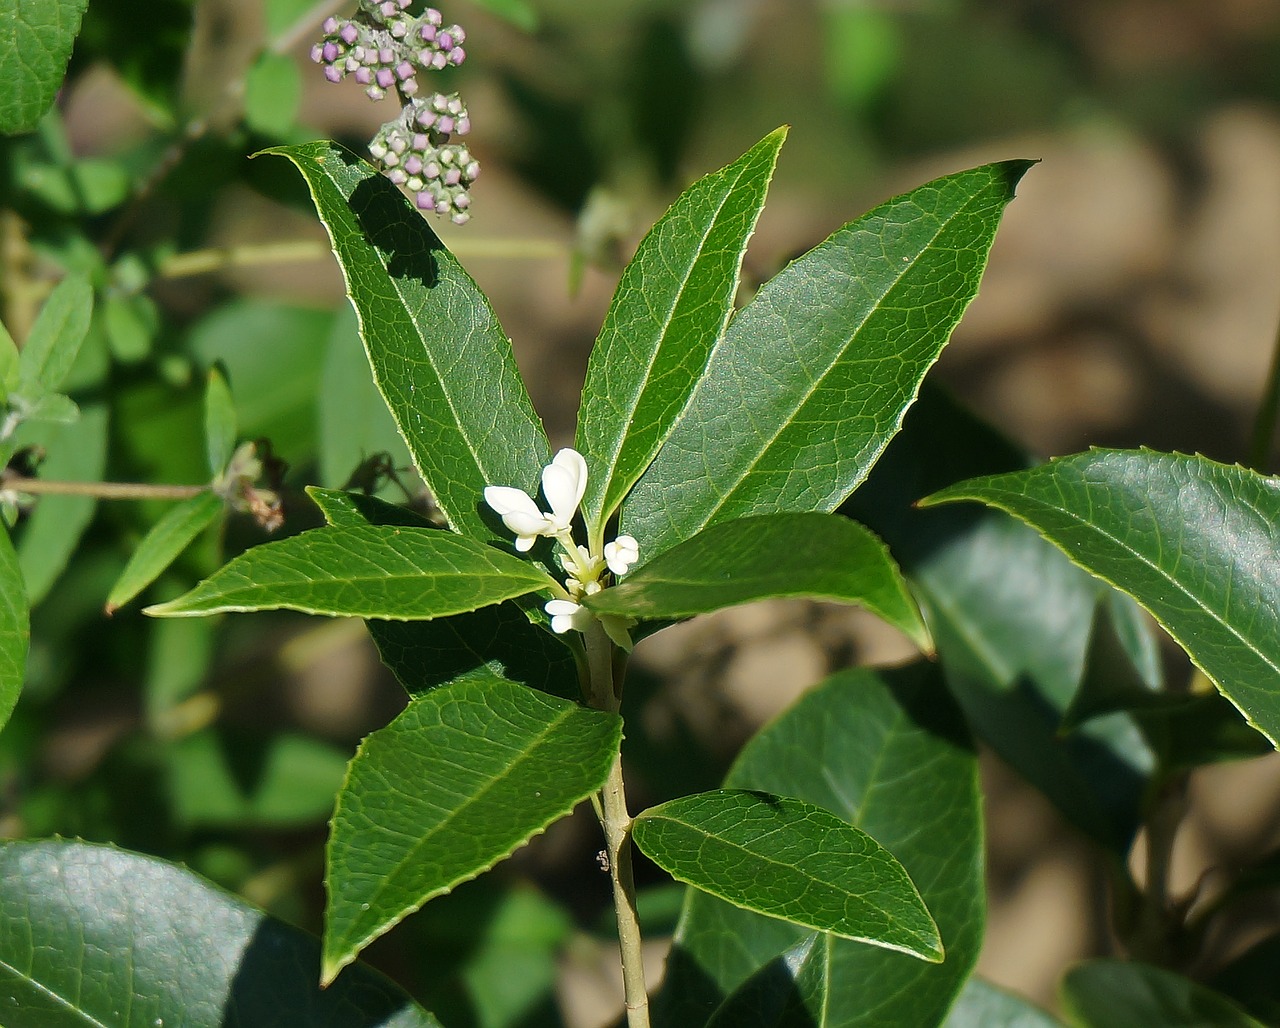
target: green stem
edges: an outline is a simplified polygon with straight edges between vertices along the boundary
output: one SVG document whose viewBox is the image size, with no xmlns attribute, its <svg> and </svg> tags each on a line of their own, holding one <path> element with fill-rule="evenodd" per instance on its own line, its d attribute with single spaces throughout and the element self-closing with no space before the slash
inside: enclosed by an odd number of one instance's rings
<svg viewBox="0 0 1280 1028">
<path fill-rule="evenodd" d="M 1273 345 L 1272 358 L 1264 394 L 1255 419 L 1247 461 L 1247 466 L 1262 472 L 1269 457 L 1277 419 L 1280 414 L 1280 327 Z"/>
<path fill-rule="evenodd" d="M 157 485 L 134 483 L 96 482 L 75 482 L 39 479 L 5 471 L 0 473 L 0 492 L 13 491 L 33 495 L 65 495 L 88 496 L 104 499 L 182 500 L 191 498 L 208 490 L 208 485 Z"/>
<path fill-rule="evenodd" d="M 614 761 L 604 788 L 599 792 L 596 807 L 604 835 L 613 890 L 624 984 L 624 996 L 628 1028 L 649 1028 L 648 998 L 644 979 L 642 941 L 636 905 L 630 837 L 631 820 L 626 803 L 620 751 Z M 593 622 L 584 634 L 591 678 L 592 706 L 617 712 L 619 703 L 614 684 L 614 646 L 597 621 Z"/>
<path fill-rule="evenodd" d="M 1169 875 L 1177 832 L 1186 813 L 1188 778 L 1186 774 L 1177 774 L 1162 785 L 1146 824 L 1146 876 L 1134 931 L 1128 942 L 1130 952 L 1135 958 L 1163 966 L 1170 966 L 1179 954 L 1183 925 L 1169 891 Z"/>
</svg>

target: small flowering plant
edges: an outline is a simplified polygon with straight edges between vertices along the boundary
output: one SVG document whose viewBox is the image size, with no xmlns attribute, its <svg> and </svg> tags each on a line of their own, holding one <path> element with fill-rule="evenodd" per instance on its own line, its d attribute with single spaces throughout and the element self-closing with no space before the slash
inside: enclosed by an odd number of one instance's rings
<svg viewBox="0 0 1280 1028">
<path fill-rule="evenodd" d="M 184 596 L 149 610 L 165 617 L 280 608 L 364 618 L 384 660 L 413 696 L 404 713 L 360 746 L 336 805 L 329 845 L 323 979 L 328 982 L 370 942 L 429 899 L 478 874 L 590 797 L 601 821 L 614 886 L 630 1023 L 649 1024 L 629 852 L 633 842 L 676 878 L 758 916 L 885 955 L 944 994 L 963 979 L 965 960 L 937 968 L 967 913 L 948 908 L 943 881 L 915 882 L 897 858 L 860 828 L 811 800 L 752 786 L 677 798 L 630 817 L 620 762 L 625 665 L 634 642 L 672 622 L 765 597 L 812 597 L 865 606 L 929 651 L 930 637 L 894 559 L 872 531 L 834 512 L 871 470 L 976 290 L 999 219 L 1027 163 L 994 164 L 950 176 L 883 204 L 797 260 L 735 313 L 740 267 L 786 132 L 780 129 L 685 192 L 645 238 L 623 274 L 588 366 L 575 443 L 553 453 L 487 299 L 393 183 L 399 182 L 329 142 L 278 149 L 305 176 L 345 274 L 374 377 L 447 523 L 447 529 L 361 494 L 312 489 L 329 526 L 251 549 Z M 318 59 L 380 84 L 412 80 L 374 46 L 423 32 L 385 4 L 391 28 L 331 26 Z"/>
</svg>

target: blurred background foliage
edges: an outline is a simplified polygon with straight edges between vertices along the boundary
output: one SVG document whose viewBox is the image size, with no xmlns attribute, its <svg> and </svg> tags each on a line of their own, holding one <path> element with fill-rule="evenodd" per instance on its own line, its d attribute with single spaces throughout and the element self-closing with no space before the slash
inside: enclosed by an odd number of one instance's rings
<svg viewBox="0 0 1280 1028">
<path fill-rule="evenodd" d="M 646 227 L 693 177 L 724 164 L 781 122 L 794 126 L 747 265 L 748 290 L 846 219 L 929 176 L 996 158 L 1039 156 L 997 242 L 987 282 L 938 373 L 986 418 L 1045 454 L 1097 443 L 1199 451 L 1227 461 L 1241 457 L 1280 305 L 1280 9 L 1270 0 L 613 0 L 493 0 L 445 6 L 468 30 L 469 62 L 451 75 L 473 114 L 472 148 L 484 165 L 472 224 L 435 226 L 493 299 L 555 443 L 569 440 L 585 361 L 620 265 Z M 5 324 L 21 339 L 61 270 L 86 271 L 98 291 L 91 331 L 67 386 L 84 415 L 72 426 L 28 425 L 45 478 L 190 483 L 205 481 L 202 401 L 206 369 L 221 361 L 231 382 L 243 439 L 265 438 L 286 463 L 286 534 L 318 523 L 302 486 L 364 484 L 399 502 L 419 494 L 407 456 L 370 382 L 339 276 L 300 180 L 283 160 L 249 156 L 267 145 L 332 136 L 359 150 L 387 116 L 356 87 L 328 85 L 305 57 L 323 11 L 302 0 L 152 0 L 143 19 L 129 0 L 91 0 L 60 100 L 35 133 L 1 142 L 0 296 Z M 404 704 L 356 624 L 287 616 L 147 622 L 132 605 L 105 619 L 102 603 L 134 546 L 168 505 L 49 497 L 21 522 L 16 537 L 34 608 L 29 680 L 12 722 L 0 736 L 0 834 L 81 836 L 173 858 L 303 926 L 318 926 L 323 825 L 354 744 Z M 595 873 L 596 826 L 582 817 L 558 826 L 492 875 L 430 905 L 368 954 L 451 1025 L 553 1025 L 561 1002 L 572 1024 L 599 1023 L 611 1004 L 606 876 Z M 681 627 L 640 648 L 626 742 L 639 804 L 716 784 L 737 743 L 824 673 L 854 660 L 894 660 L 908 650 L 863 619 L 817 605 L 771 605 Z M 1044 1001 L 1067 960 L 1106 950 L 1099 879 L 1055 814 L 996 763 L 988 760 L 993 915 L 982 973 Z M 1176 868 L 1181 875 L 1272 839 L 1280 789 L 1273 761 L 1241 765 L 1232 809 L 1197 814 Z M 235 517 L 201 537 L 145 597 L 167 599 L 264 534 L 246 518 Z M 643 901 L 653 933 L 670 928 L 677 894 L 658 883 Z"/>
</svg>

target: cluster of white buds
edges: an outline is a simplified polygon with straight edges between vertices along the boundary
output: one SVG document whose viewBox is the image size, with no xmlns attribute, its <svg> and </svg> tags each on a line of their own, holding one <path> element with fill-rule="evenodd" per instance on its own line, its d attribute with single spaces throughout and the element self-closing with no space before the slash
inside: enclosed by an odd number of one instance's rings
<svg viewBox="0 0 1280 1028">
<path fill-rule="evenodd" d="M 470 219 L 470 186 L 479 174 L 479 164 L 464 145 L 450 141 L 452 135 L 466 135 L 471 121 L 458 95 L 437 93 L 421 98 L 418 73 L 458 66 L 465 60 L 465 31 L 457 24 L 445 26 L 440 11 L 429 7 L 418 17 L 406 13 L 412 0 L 360 0 L 359 9 L 349 21 L 331 17 L 322 24 L 323 37 L 311 50 L 312 60 L 322 65 L 328 81 L 339 82 L 349 75 L 364 86 L 370 99 L 381 100 L 394 90 L 402 104 L 401 115 L 383 125 L 369 147 L 375 163 L 392 181 L 413 191 L 418 209 L 448 216 L 459 225 Z"/>
<path fill-rule="evenodd" d="M 542 511 L 535 500 L 522 490 L 503 486 L 487 486 L 484 491 L 485 502 L 502 518 L 504 525 L 516 535 L 515 548 L 526 553 L 540 537 L 551 537 L 560 544 L 558 559 L 567 576 L 563 595 L 544 604 L 554 632 L 584 631 L 593 620 L 598 620 L 612 640 L 625 649 L 631 649 L 629 630 L 634 623 L 630 618 L 595 614 L 581 603 L 582 599 L 600 591 L 606 585 L 602 580 L 606 569 L 615 576 L 624 575 L 639 557 L 637 540 L 626 534 L 605 545 L 599 554 L 573 541 L 572 522 L 586 489 L 587 469 L 584 458 L 575 450 L 568 448 L 559 451 L 541 475 L 542 492 L 551 510 Z"/>
</svg>

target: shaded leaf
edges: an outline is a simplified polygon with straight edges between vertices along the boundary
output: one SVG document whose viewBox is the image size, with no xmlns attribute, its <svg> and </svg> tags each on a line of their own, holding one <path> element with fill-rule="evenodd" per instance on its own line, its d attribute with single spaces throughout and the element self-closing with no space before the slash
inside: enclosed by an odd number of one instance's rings
<svg viewBox="0 0 1280 1028">
<path fill-rule="evenodd" d="M 334 814 L 327 854 L 327 904 L 323 980 L 330 981 L 362 948 L 428 900 L 485 871 L 601 787 L 616 756 L 621 736 L 621 719 L 493 677 L 460 682 L 417 696 L 394 722 L 367 738 L 353 759 Z"/>
<path fill-rule="evenodd" d="M 318 989 L 319 943 L 314 937 L 268 916 L 186 870 L 153 858 L 82 842 L 42 841 L 0 843 L 0 989 L 6 1028 L 82 1028 L 87 1025 L 217 1024 L 226 1028 L 439 1028 L 439 1023 L 380 973 L 360 964 L 327 990 Z"/>
<path fill-rule="evenodd" d="M 146 613 L 156 616 L 197 616 L 221 612 L 288 608 L 314 614 L 397 619 L 426 619 L 462 613 L 548 587 L 548 577 L 538 566 L 483 544 L 441 530 L 378 526 L 321 528 L 249 549 L 180 598 L 147 608 Z"/>
<path fill-rule="evenodd" d="M 679 798 L 645 810 L 633 820 L 632 835 L 641 851 L 675 878 L 743 908 L 810 928 L 939 962 L 943 956 L 937 930 L 912 882 L 896 859 L 870 836 L 823 808 L 801 800 L 745 790 L 722 790 Z"/>
<path fill-rule="evenodd" d="M 1104 608 L 1134 667 L 1158 681 L 1153 642 L 1136 604 L 1079 569 L 1031 529 L 1002 512 L 973 506 L 917 509 L 915 500 L 964 477 L 1025 467 L 1028 457 L 958 403 L 927 384 L 903 428 L 867 481 L 842 509 L 882 535 L 907 575 L 924 612 L 949 687 L 976 733 L 1084 832 L 1118 854 L 1126 854 L 1139 822 L 1141 803 L 1155 757 L 1134 719 L 1123 712 L 1096 718 L 1071 733 L 1062 732 L 1062 718 L 1083 679 L 1094 612 Z"/>
<path fill-rule="evenodd" d="M 981 811 L 975 758 L 961 716 L 946 694 L 936 667 L 924 664 L 888 671 L 854 670 L 838 673 L 810 692 L 748 743 L 725 782 L 727 787 L 789 794 L 839 814 L 894 854 L 911 877 L 939 929 L 947 960 L 932 965 L 901 953 L 823 935 L 814 942 L 827 952 L 806 957 L 827 964 L 821 1026 L 923 1025 L 939 1022 L 974 965 L 981 942 L 984 905 Z M 811 935 L 804 929 L 742 910 L 701 892 L 691 891 L 678 929 L 663 991 L 655 999 L 656 1024 L 666 1028 L 700 1025 L 754 973 Z"/>
<path fill-rule="evenodd" d="M 662 445 L 704 369 L 710 352 L 732 314 L 743 255 L 760 213 L 786 131 L 784 127 L 767 136 L 740 159 L 688 187 L 644 238 L 623 272 L 589 360 L 579 416 L 576 447 L 585 457 L 592 472 L 581 508 L 589 528 L 600 531 Z"/>
<path fill-rule="evenodd" d="M 1027 1000 L 1015 994 L 1002 990 L 976 976 L 969 979 L 940 1028 L 1061 1028 L 1061 1022 Z"/>
<path fill-rule="evenodd" d="M 267 51 L 260 55 L 245 77 L 244 116 L 246 125 L 256 132 L 278 137 L 287 134 L 295 123 L 302 94 L 302 79 L 297 63 L 288 56 Z"/>
<path fill-rule="evenodd" d="M 1151 612 L 1223 692 L 1274 745 L 1280 740 L 1280 509 L 1280 480 L 1197 457 L 1141 451 L 1093 450 L 1024 471 L 959 483 L 929 497 L 929 504 L 973 498 L 1004 510 L 1029 523 L 1082 567 L 1128 593 Z"/>
<path fill-rule="evenodd" d="M 0 36 L 0 133 L 8 135 L 31 131 L 52 103 L 63 78 L 88 0 L 0 0 L 0 22 L 6 29 Z"/>
<path fill-rule="evenodd" d="M 8 721 L 22 689 L 29 641 L 29 611 L 24 583 L 17 557 L 5 527 L 0 523 L 0 728 Z"/>
<path fill-rule="evenodd" d="M 749 977 L 715 1012 L 705 1028 L 814 1028 L 822 1023 L 822 1012 L 827 1000 L 830 974 L 829 947 L 819 941 L 821 936 L 810 934 Z"/>
<path fill-rule="evenodd" d="M 1140 963 L 1099 958 L 1076 965 L 1065 976 L 1061 989 L 1063 1004 L 1072 1023 L 1083 1028 L 1163 1028 L 1211 1026 L 1215 1028 L 1263 1028 L 1261 1024 L 1224 996 L 1171 971 Z"/>
<path fill-rule="evenodd" d="M 976 291 L 999 219 L 1028 163 L 1021 161 L 990 165 L 938 179 L 883 204 L 837 232 L 776 275 L 732 321 L 714 347 L 705 372 L 669 438 L 633 490 L 622 512 L 622 530 L 638 538 L 643 553 L 659 553 L 713 522 L 780 511 L 832 511 L 862 481 L 899 426 L 918 389 Z"/>
<path fill-rule="evenodd" d="M 929 648 L 929 640 L 918 611 L 885 545 L 863 526 L 835 515 L 798 513 L 746 518 L 714 525 L 651 560 L 617 584 L 583 601 L 595 611 L 651 619 L 669 619 L 696 615 L 755 600 L 772 597 L 809 597 L 862 605 L 908 635 L 919 647 Z"/>
<path fill-rule="evenodd" d="M 1280 936 L 1271 936 L 1253 946 L 1221 968 L 1207 984 L 1215 990 L 1226 995 L 1244 1007 L 1255 1017 L 1267 1024 L 1280 1023 L 1280 980 L 1274 971 L 1280 964 Z"/>
<path fill-rule="evenodd" d="M 161 575 L 199 534 L 219 517 L 224 509 L 224 501 L 213 492 L 205 491 L 172 507 L 147 533 L 139 543 L 106 600 L 106 612 L 110 614 L 134 598 Z"/>
<path fill-rule="evenodd" d="M 513 486 L 531 491 L 551 451 L 516 367 L 509 342 L 484 295 L 397 188 L 366 163 L 335 144 L 322 142 L 265 151 L 288 157 L 303 174 L 341 264 L 375 378 L 427 486 L 455 529 L 480 539 L 494 539 L 497 520 L 481 514 L 481 497 L 485 485 Z"/>
</svg>

